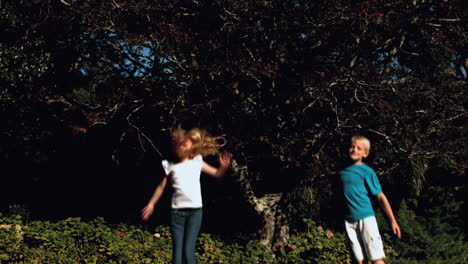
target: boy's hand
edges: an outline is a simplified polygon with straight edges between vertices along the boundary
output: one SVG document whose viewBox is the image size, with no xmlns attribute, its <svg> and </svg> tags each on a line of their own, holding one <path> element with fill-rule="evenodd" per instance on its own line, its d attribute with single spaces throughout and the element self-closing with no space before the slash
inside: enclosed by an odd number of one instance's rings
<svg viewBox="0 0 468 264">
<path fill-rule="evenodd" d="M 401 237 L 401 233 L 400 228 L 394 216 L 393 212 L 389 203 L 388 200 L 383 192 L 380 193 L 376 195 L 381 205 L 388 217 L 391 224 L 391 227 L 394 234 L 400 239 Z"/>
<path fill-rule="evenodd" d="M 397 239 L 401 239 L 401 231 L 399 226 L 398 223 L 394 222 L 392 222 L 391 225 L 392 230 L 394 234 L 399 238 Z"/>
</svg>

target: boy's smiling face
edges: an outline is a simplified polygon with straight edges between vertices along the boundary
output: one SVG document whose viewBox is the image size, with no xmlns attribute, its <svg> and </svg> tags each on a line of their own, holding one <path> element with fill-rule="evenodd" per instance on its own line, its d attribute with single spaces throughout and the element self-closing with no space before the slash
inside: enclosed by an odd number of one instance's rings
<svg viewBox="0 0 468 264">
<path fill-rule="evenodd" d="M 356 164 L 361 164 L 363 159 L 367 157 L 369 153 L 368 147 L 365 142 L 357 140 L 356 140 L 354 141 L 353 141 L 349 149 L 349 156 L 352 161 Z"/>
</svg>

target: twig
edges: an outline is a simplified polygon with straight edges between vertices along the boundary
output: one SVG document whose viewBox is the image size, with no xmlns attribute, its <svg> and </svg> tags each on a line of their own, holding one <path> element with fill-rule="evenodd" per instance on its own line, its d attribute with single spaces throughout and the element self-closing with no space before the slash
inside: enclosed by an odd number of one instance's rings
<svg viewBox="0 0 468 264">
<path fill-rule="evenodd" d="M 111 112 L 113 112 L 111 116 L 111 118 L 113 118 L 117 112 L 118 108 L 119 105 L 117 104 L 112 108 L 108 110 Z"/>
<path fill-rule="evenodd" d="M 385 139 L 389 145 L 393 146 L 393 143 L 391 141 L 389 136 L 385 134 L 375 130 L 371 129 L 369 129 L 369 131 L 379 135 L 385 138 Z"/>
<path fill-rule="evenodd" d="M 69 3 L 64 0 L 60 0 L 60 2 L 68 6 L 70 6 L 70 3 Z"/>
<path fill-rule="evenodd" d="M 109 124 L 105 122 L 101 122 L 97 121 L 99 122 L 95 122 L 88 127 L 88 131 L 91 127 L 98 125 L 105 125 Z"/>
<path fill-rule="evenodd" d="M 436 20 L 440 21 L 449 22 L 459 22 L 462 21 L 458 18 L 452 18 L 454 19 L 446 18 L 440 18 Z"/>
<path fill-rule="evenodd" d="M 71 100 L 81 105 L 91 109 L 94 110 L 95 110 L 101 107 L 101 105 L 99 104 L 95 106 L 92 106 L 83 102 L 79 101 L 75 99 L 73 99 Z"/>
<path fill-rule="evenodd" d="M 142 147 L 143 152 L 146 152 L 146 150 L 141 139 L 141 135 L 142 134 L 138 133 L 138 138 L 140 143 L 141 149 Z"/>
<path fill-rule="evenodd" d="M 122 8 L 121 7 L 115 0 L 112 0 L 113 4 L 118 8 Z"/>
<path fill-rule="evenodd" d="M 356 101 L 362 104 L 365 104 L 365 102 L 360 100 L 357 95 L 357 89 L 355 89 L 354 92 L 354 94 Z"/>
<path fill-rule="evenodd" d="M 149 142 L 152 147 L 161 158 L 165 158 L 164 157 L 162 154 L 154 144 L 152 140 L 144 133 L 142 132 L 140 128 L 133 124 L 132 124 L 130 120 L 133 114 L 140 110 L 140 109 L 144 107 L 144 105 L 142 105 L 138 107 L 127 116 L 127 121 L 130 126 L 137 130 L 139 139 L 140 140 L 140 144 L 143 150 L 143 151 L 147 152 L 146 151 L 144 148 L 141 140 L 141 136 L 142 136 Z M 122 135 L 121 139 L 121 141 L 126 133 L 126 132 Z"/>
</svg>

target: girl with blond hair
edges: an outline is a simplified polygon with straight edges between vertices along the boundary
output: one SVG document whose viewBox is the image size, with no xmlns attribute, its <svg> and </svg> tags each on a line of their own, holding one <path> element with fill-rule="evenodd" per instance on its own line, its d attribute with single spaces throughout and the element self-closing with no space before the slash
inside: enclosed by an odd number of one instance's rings
<svg viewBox="0 0 468 264">
<path fill-rule="evenodd" d="M 226 144 L 224 137 L 215 137 L 211 136 L 204 130 L 196 128 L 187 131 L 181 128 L 178 128 L 171 131 L 171 135 L 173 142 L 174 151 L 177 158 L 177 162 L 162 161 L 162 165 L 165 171 L 165 175 L 157 187 L 148 203 L 142 210 L 142 220 L 148 220 L 154 211 L 154 207 L 163 193 L 168 180 L 173 188 L 170 222 L 173 241 L 173 264 L 195 264 L 196 240 L 200 230 L 202 218 L 202 200 L 200 182 L 201 171 L 215 178 L 221 177 L 229 168 L 232 158 L 232 154 L 227 152 L 220 155 L 219 158 L 220 168 L 212 167 L 203 160 L 203 156 L 219 154 L 219 148 Z"/>
</svg>

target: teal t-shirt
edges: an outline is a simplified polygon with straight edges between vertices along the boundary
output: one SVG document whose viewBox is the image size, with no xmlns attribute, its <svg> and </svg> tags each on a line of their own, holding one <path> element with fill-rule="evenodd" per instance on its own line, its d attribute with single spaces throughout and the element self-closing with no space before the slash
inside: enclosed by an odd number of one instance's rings
<svg viewBox="0 0 468 264">
<path fill-rule="evenodd" d="M 359 165 L 352 165 L 339 172 L 339 174 L 343 188 L 344 195 L 347 211 L 345 214 L 345 219 L 349 221 L 357 221 L 370 216 L 375 216 L 374 209 L 373 211 L 370 195 L 376 195 L 382 192 L 380 183 L 374 170 L 364 163 Z"/>
</svg>

